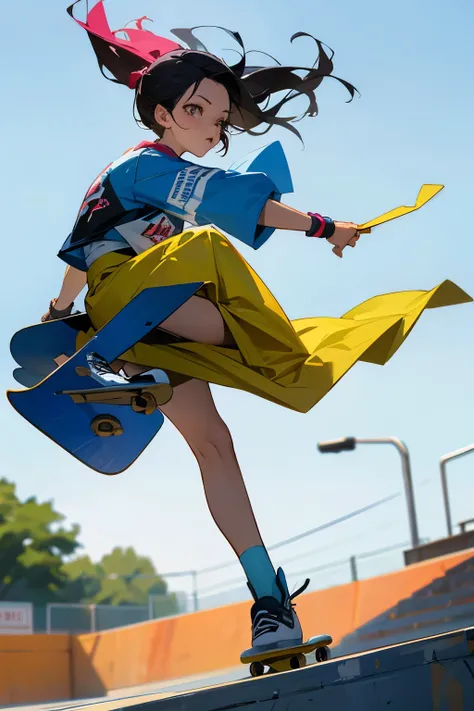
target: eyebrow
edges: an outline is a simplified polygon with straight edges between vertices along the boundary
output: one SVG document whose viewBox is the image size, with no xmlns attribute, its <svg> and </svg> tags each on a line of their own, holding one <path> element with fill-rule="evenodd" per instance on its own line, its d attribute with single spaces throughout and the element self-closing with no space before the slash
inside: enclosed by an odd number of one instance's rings
<svg viewBox="0 0 474 711">
<path fill-rule="evenodd" d="M 203 99 L 210 105 L 212 105 L 212 102 L 204 96 L 202 95 L 197 95 L 198 97 Z M 224 108 L 223 113 L 231 114 L 230 113 L 230 111 L 225 109 Z"/>
</svg>

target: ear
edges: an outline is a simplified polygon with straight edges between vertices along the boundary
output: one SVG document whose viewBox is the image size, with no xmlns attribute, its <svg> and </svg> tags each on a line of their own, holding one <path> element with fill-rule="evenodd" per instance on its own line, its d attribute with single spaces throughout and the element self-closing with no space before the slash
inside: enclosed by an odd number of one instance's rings
<svg viewBox="0 0 474 711">
<path fill-rule="evenodd" d="M 169 112 L 161 105 L 156 105 L 154 112 L 154 118 L 156 123 L 165 129 L 171 128 L 172 122 L 172 118 Z"/>
</svg>

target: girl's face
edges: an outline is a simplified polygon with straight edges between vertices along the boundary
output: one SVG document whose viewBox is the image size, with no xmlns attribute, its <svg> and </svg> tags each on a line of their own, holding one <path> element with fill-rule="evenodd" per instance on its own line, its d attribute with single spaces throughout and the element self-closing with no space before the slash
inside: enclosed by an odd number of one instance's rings
<svg viewBox="0 0 474 711">
<path fill-rule="evenodd" d="M 231 109 L 229 95 L 224 86 L 210 79 L 204 78 L 198 86 L 192 85 L 181 98 L 171 114 L 160 105 L 155 108 L 155 121 L 166 129 L 162 137 L 178 154 L 189 152 L 198 157 L 202 157 L 219 143 L 223 129 L 227 126 Z"/>
</svg>

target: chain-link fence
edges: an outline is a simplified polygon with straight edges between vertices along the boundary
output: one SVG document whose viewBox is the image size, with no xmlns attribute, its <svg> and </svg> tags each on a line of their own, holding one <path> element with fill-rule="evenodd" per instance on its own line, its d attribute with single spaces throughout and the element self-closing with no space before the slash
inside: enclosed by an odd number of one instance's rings
<svg viewBox="0 0 474 711">
<path fill-rule="evenodd" d="M 277 561 L 284 567 L 287 578 L 293 580 L 310 576 L 312 582 L 307 591 L 313 591 L 391 572 L 404 567 L 403 550 L 410 546 L 409 542 L 398 543 L 381 548 L 360 551 L 361 539 L 365 538 L 370 542 L 376 539 L 378 529 L 387 529 L 391 524 L 386 515 L 385 505 L 399 498 L 400 494 L 396 493 L 362 508 L 268 547 L 272 551 L 297 542 L 299 552 Z M 203 569 L 160 573 L 168 584 L 168 594 L 150 596 L 146 606 L 122 605 L 50 604 L 46 610 L 45 628 L 49 632 L 79 633 L 99 631 L 200 610 L 209 609 L 252 599 L 238 558 L 230 561 Z M 348 527 L 341 525 L 341 538 L 318 548 L 307 549 L 313 535 L 347 522 Z M 370 526 L 352 534 L 351 520 L 381 506 L 379 523 L 372 517 Z M 346 555 L 349 540 L 353 551 L 360 550 L 352 555 Z M 141 574 L 135 577 L 146 578 L 157 576 Z M 174 590 L 174 580 L 181 590 Z M 341 555 L 337 554 L 337 547 L 341 547 Z M 323 563 L 324 559 L 329 557 L 331 562 Z"/>
<path fill-rule="evenodd" d="M 403 550 L 409 546 L 409 542 L 404 542 L 333 561 L 325 565 L 314 566 L 301 569 L 291 567 L 285 567 L 292 579 L 310 576 L 315 582 L 309 586 L 308 591 L 314 591 L 331 587 L 366 578 L 393 572 L 403 567 Z M 199 588 L 199 610 L 208 609 L 251 599 L 249 591 L 245 583 L 236 584 L 244 580 L 243 574 L 238 577 L 225 580 L 220 583 Z"/>
<path fill-rule="evenodd" d="M 173 592 L 171 594 L 149 596 L 147 606 L 129 605 L 112 605 L 68 604 L 52 603 L 45 608 L 45 621 L 37 609 L 35 616 L 35 632 L 44 630 L 50 633 L 80 633 L 97 632 L 166 617 L 184 614 L 198 609 L 203 610 L 243 601 L 250 600 L 250 594 L 243 573 L 239 569 L 239 575 L 208 585 L 197 586 L 198 581 L 205 578 L 206 574 L 219 572 L 219 567 L 198 571 L 186 571 L 170 574 L 175 577 L 189 578 L 190 590 Z M 319 550 L 309 551 L 302 555 L 287 559 L 285 568 L 293 579 L 309 576 L 315 581 L 308 589 L 312 591 L 331 587 L 377 575 L 382 575 L 403 568 L 403 551 L 410 543 L 404 542 L 382 548 L 335 560 L 325 565 L 303 567 L 298 558 L 306 557 L 317 560 Z M 230 567 L 234 562 L 224 565 Z"/>
<path fill-rule="evenodd" d="M 68 633 L 75 634 L 91 632 L 97 632 L 179 614 L 183 614 L 188 611 L 188 600 L 186 594 L 178 592 L 170 595 L 153 595 L 148 598 L 148 605 L 144 606 L 134 605 L 119 605 L 52 603 L 46 606 L 46 632 L 51 633 Z"/>
</svg>

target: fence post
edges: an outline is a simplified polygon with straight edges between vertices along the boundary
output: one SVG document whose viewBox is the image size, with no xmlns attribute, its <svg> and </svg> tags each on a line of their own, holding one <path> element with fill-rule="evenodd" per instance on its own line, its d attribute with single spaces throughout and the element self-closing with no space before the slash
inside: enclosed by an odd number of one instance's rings
<svg viewBox="0 0 474 711">
<path fill-rule="evenodd" d="M 356 559 L 356 555 L 355 557 L 354 555 L 350 557 L 349 562 L 350 562 L 351 578 L 352 582 L 356 582 L 358 579 L 357 568 Z"/>
<path fill-rule="evenodd" d="M 153 598 L 150 594 L 148 597 L 148 614 L 149 620 L 150 620 L 154 619 L 153 600 Z"/>
<path fill-rule="evenodd" d="M 91 619 L 91 632 L 94 633 L 96 632 L 96 607 L 95 603 L 90 605 Z"/>
<path fill-rule="evenodd" d="M 46 628 L 47 634 L 51 634 L 52 633 L 51 620 L 51 603 L 48 603 L 46 607 Z"/>
<path fill-rule="evenodd" d="M 193 570 L 195 571 L 192 571 L 193 593 L 194 605 L 194 611 L 198 611 L 199 607 L 198 595 L 197 580 L 197 571 Z"/>
</svg>

